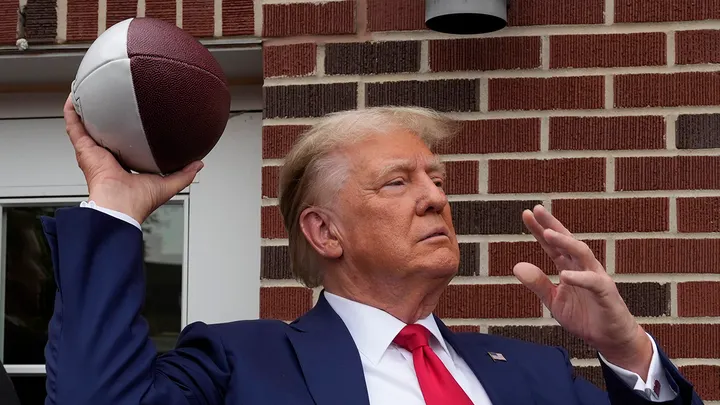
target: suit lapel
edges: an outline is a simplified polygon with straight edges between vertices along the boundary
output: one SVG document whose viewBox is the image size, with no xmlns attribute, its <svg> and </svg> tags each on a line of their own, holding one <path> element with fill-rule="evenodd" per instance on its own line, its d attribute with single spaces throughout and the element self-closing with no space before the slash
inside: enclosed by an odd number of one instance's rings
<svg viewBox="0 0 720 405">
<path fill-rule="evenodd" d="M 478 379 L 487 393 L 493 405 L 513 405 L 517 404 L 530 405 L 535 403 L 525 380 L 525 376 L 520 364 L 522 359 L 514 358 L 512 353 L 502 353 L 507 361 L 494 361 L 488 353 L 496 353 L 499 349 L 486 345 L 478 334 L 467 335 L 455 334 L 436 317 L 437 324 L 444 338 L 466 362 Z"/>
<path fill-rule="evenodd" d="M 340 318 L 332 309 L 322 293 L 318 302 L 312 310 L 291 324 L 291 328 L 287 334 L 295 352 L 309 390 L 317 405 L 333 405 L 341 403 L 348 405 L 370 405 L 359 352 L 349 332 Z"/>
</svg>

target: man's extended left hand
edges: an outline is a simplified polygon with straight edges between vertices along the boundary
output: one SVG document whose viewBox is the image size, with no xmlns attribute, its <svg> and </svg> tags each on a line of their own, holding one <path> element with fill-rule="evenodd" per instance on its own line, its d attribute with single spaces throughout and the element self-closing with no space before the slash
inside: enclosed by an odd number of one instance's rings
<svg viewBox="0 0 720 405">
<path fill-rule="evenodd" d="M 515 276 L 538 296 L 561 326 L 600 352 L 610 363 L 638 374 L 641 378 L 646 379 L 653 353 L 651 341 L 630 312 L 620 295 L 614 282 L 586 244 L 574 238 L 570 232 L 542 206 L 536 206 L 533 211 L 527 210 L 523 213 L 523 221 L 553 262 L 560 273 L 559 285 L 554 285 L 544 272 L 533 264 L 522 262 L 513 267 Z"/>
</svg>

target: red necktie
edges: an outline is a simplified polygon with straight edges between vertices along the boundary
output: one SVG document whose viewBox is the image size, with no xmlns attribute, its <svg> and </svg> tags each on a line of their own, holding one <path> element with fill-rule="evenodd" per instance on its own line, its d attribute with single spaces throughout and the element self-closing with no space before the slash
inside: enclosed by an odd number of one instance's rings
<svg viewBox="0 0 720 405">
<path fill-rule="evenodd" d="M 439 358 L 429 346 L 428 340 L 430 333 L 423 325 L 412 324 L 404 327 L 394 340 L 396 344 L 412 353 L 414 366 L 420 387 L 427 405 L 472 405 L 472 401 L 459 385 Z"/>
</svg>

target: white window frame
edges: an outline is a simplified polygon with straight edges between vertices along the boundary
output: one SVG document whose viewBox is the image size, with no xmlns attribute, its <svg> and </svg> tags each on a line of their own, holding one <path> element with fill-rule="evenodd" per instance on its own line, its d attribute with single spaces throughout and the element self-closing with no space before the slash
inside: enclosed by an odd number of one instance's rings
<svg viewBox="0 0 720 405">
<path fill-rule="evenodd" d="M 262 146 L 262 85 L 232 86 L 231 116 L 224 136 L 208 158 L 216 156 L 215 160 L 207 164 L 194 183 L 172 200 L 183 202 L 185 212 L 183 266 L 182 328 L 193 322 L 219 323 L 243 319 L 256 319 L 259 315 L 261 238 L 260 229 Z M 29 119 L 62 118 L 62 106 L 67 94 L 59 93 L 0 94 L 0 121 L 7 119 Z M 4 217 L 2 207 L 14 205 L 27 206 L 31 204 L 48 205 L 55 203 L 79 203 L 87 198 L 87 187 L 74 185 L 15 188 L 3 188 L 0 183 L 0 218 Z M 6 365 L 6 371 L 12 376 L 45 375 L 45 365 Z M 2 297 L 0 308 L 4 317 L 4 263 L 0 263 L 3 278 L 0 282 Z M 0 234 L 0 258 L 4 257 L 2 250 L 4 237 Z M 207 249 L 212 253 L 203 253 Z"/>
<path fill-rule="evenodd" d="M 58 204 L 79 204 L 88 198 L 86 196 L 66 197 L 0 198 L 0 309 L 0 358 L 4 353 L 4 330 L 6 275 L 5 251 L 6 247 L 6 225 L 7 221 L 5 209 L 15 207 L 41 207 L 54 206 Z M 186 192 L 172 198 L 167 204 L 183 205 L 183 245 L 181 293 L 181 321 L 179 326 L 180 330 L 187 325 L 188 303 L 188 265 L 189 231 L 189 196 Z M 12 375 L 45 375 L 45 365 L 33 364 L 4 364 L 7 372 Z"/>
</svg>

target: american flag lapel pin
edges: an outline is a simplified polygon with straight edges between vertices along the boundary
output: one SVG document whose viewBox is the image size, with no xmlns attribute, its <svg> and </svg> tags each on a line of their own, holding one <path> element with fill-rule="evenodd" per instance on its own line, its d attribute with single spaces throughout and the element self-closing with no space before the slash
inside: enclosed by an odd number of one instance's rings
<svg viewBox="0 0 720 405">
<path fill-rule="evenodd" d="M 507 361 L 503 354 L 501 353 L 492 352 L 488 352 L 488 354 L 493 361 L 495 362 L 500 361 L 505 362 Z"/>
</svg>

